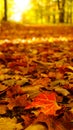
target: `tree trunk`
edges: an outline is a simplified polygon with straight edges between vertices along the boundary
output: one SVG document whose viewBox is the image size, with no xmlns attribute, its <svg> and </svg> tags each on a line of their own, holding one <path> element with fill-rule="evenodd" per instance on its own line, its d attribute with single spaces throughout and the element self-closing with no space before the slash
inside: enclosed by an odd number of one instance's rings
<svg viewBox="0 0 73 130">
<path fill-rule="evenodd" d="M 72 25 L 72 15 L 73 11 L 72 13 L 73 8 L 72 10 L 73 5 L 72 7 L 73 3 L 72 0 L 71 0 L 71 4 L 70 9 L 71 9 L 70 16 L 70 22 Z"/>
<path fill-rule="evenodd" d="M 64 9 L 60 10 L 59 17 L 59 21 L 60 23 L 64 23 L 64 10 L 62 10 Z"/>
<path fill-rule="evenodd" d="M 7 21 L 7 0 L 4 0 L 4 20 Z"/>
<path fill-rule="evenodd" d="M 65 9 L 64 11 L 65 5 L 65 0 L 60 0 L 62 1 L 58 0 L 57 0 L 58 4 L 59 14 L 59 21 L 60 23 L 64 23 L 64 19 Z"/>
</svg>

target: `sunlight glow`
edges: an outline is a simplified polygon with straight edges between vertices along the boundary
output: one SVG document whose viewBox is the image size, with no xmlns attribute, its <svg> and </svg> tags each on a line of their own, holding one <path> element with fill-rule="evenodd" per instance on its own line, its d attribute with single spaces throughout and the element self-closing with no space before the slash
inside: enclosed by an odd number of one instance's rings
<svg viewBox="0 0 73 130">
<path fill-rule="evenodd" d="M 31 7 L 31 5 L 30 0 L 14 0 L 14 4 L 13 9 L 14 12 L 10 19 L 18 22 L 21 21 L 23 12 L 28 11 Z"/>
</svg>

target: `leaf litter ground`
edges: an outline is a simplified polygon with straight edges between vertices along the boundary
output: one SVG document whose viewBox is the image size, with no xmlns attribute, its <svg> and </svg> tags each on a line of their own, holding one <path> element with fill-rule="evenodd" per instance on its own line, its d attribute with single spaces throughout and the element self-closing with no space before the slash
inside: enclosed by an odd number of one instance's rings
<svg viewBox="0 0 73 130">
<path fill-rule="evenodd" d="M 38 34 L 39 39 L 37 41 L 36 31 L 34 28 L 34 39 L 29 37 L 29 30 L 27 28 L 27 35 L 28 36 L 27 40 L 20 39 L 19 41 L 11 39 L 8 40 L 4 38 L 4 39 L 0 41 L 0 130 L 8 129 L 11 130 L 23 130 L 32 124 L 35 124 L 40 123 L 43 125 L 45 125 L 48 130 L 73 130 L 73 45 L 72 36 L 71 38 L 72 33 L 70 29 L 69 31 L 69 37 L 67 37 L 67 34 L 53 39 L 53 37 L 49 42 L 49 34 L 46 28 L 47 33 L 43 32 L 43 36 L 41 33 L 41 38 Z M 51 35 L 54 37 L 54 34 L 57 36 L 55 33 Z M 29 42 L 29 38 L 31 39 L 31 42 Z M 15 33 L 17 33 L 16 29 L 15 28 Z M 40 29 L 38 27 L 38 33 Z M 62 30 L 60 30 L 61 32 L 61 36 L 62 34 Z M 2 37 L 5 37 L 4 33 Z M 6 28 L 5 31 L 7 31 Z M 32 28 L 31 31 L 32 33 Z M 45 38 L 46 40 L 43 39 Z"/>
</svg>

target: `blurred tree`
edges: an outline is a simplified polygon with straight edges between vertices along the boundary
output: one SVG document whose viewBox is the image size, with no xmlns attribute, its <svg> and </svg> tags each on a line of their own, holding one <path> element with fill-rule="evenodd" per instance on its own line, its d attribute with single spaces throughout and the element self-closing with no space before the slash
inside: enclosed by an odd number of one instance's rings
<svg viewBox="0 0 73 130">
<path fill-rule="evenodd" d="M 33 8 L 32 8 L 34 12 L 36 22 L 43 24 L 45 23 L 49 23 L 50 19 L 50 11 L 49 8 L 50 10 L 50 6 L 49 3 L 50 5 L 50 0 L 49 1 L 47 0 L 35 0 L 37 1 L 31 0 L 32 5 L 33 3 Z"/>
<path fill-rule="evenodd" d="M 24 6 L 22 10 L 22 5 L 20 10 L 20 7 L 19 9 L 20 5 L 19 7 L 18 2 L 18 0 L 16 2 L 16 0 L 0 0 L 0 19 L 2 19 L 6 21 L 9 20 L 16 20 L 16 18 L 20 16 L 20 13 L 21 13 L 21 19 L 19 19 L 23 21 L 19 21 L 25 23 L 33 24 L 38 23 L 36 24 L 41 24 L 56 23 L 73 23 L 73 0 L 30 0 L 31 6 L 29 7 L 31 7 L 28 11 L 26 8 L 26 11 Z M 23 2 L 24 4 L 24 1 L 26 2 L 28 0 L 25 0 L 21 1 L 23 0 L 19 0 L 20 1 L 19 2 Z M 17 3 L 16 5 L 15 3 L 17 2 Z M 18 6 L 17 8 L 17 4 L 18 5 Z M 21 11 L 23 12 L 19 12 Z"/>
<path fill-rule="evenodd" d="M 73 11 L 72 13 L 73 7 L 72 9 L 73 5 L 73 0 L 68 0 L 68 16 L 67 20 L 68 18 L 68 23 L 72 23 L 72 15 Z"/>
<path fill-rule="evenodd" d="M 60 23 L 64 23 L 64 19 L 65 9 L 65 4 L 66 0 L 57 0 L 58 4 L 59 14 L 59 21 Z"/>
<path fill-rule="evenodd" d="M 4 0 L 4 15 L 3 20 L 7 21 L 7 0 Z"/>
<path fill-rule="evenodd" d="M 4 7 L 4 1 L 2 0 L 0 0 L 0 19 L 1 21 L 4 15 L 4 9 L 3 11 Z"/>
</svg>

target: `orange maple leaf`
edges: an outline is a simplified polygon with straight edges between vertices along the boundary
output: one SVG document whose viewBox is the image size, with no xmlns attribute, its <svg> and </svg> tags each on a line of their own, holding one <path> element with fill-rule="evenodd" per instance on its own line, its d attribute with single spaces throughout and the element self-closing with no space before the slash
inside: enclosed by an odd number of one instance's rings
<svg viewBox="0 0 73 130">
<path fill-rule="evenodd" d="M 56 101 L 56 94 L 53 92 L 49 94 L 48 92 L 44 92 L 42 93 L 41 93 L 37 96 L 36 96 L 32 102 L 30 102 L 32 103 L 27 106 L 26 105 L 26 109 L 35 108 L 40 108 L 40 110 L 39 111 L 44 113 L 46 115 L 55 115 L 57 110 L 62 108 L 60 106 L 59 107 Z"/>
</svg>

